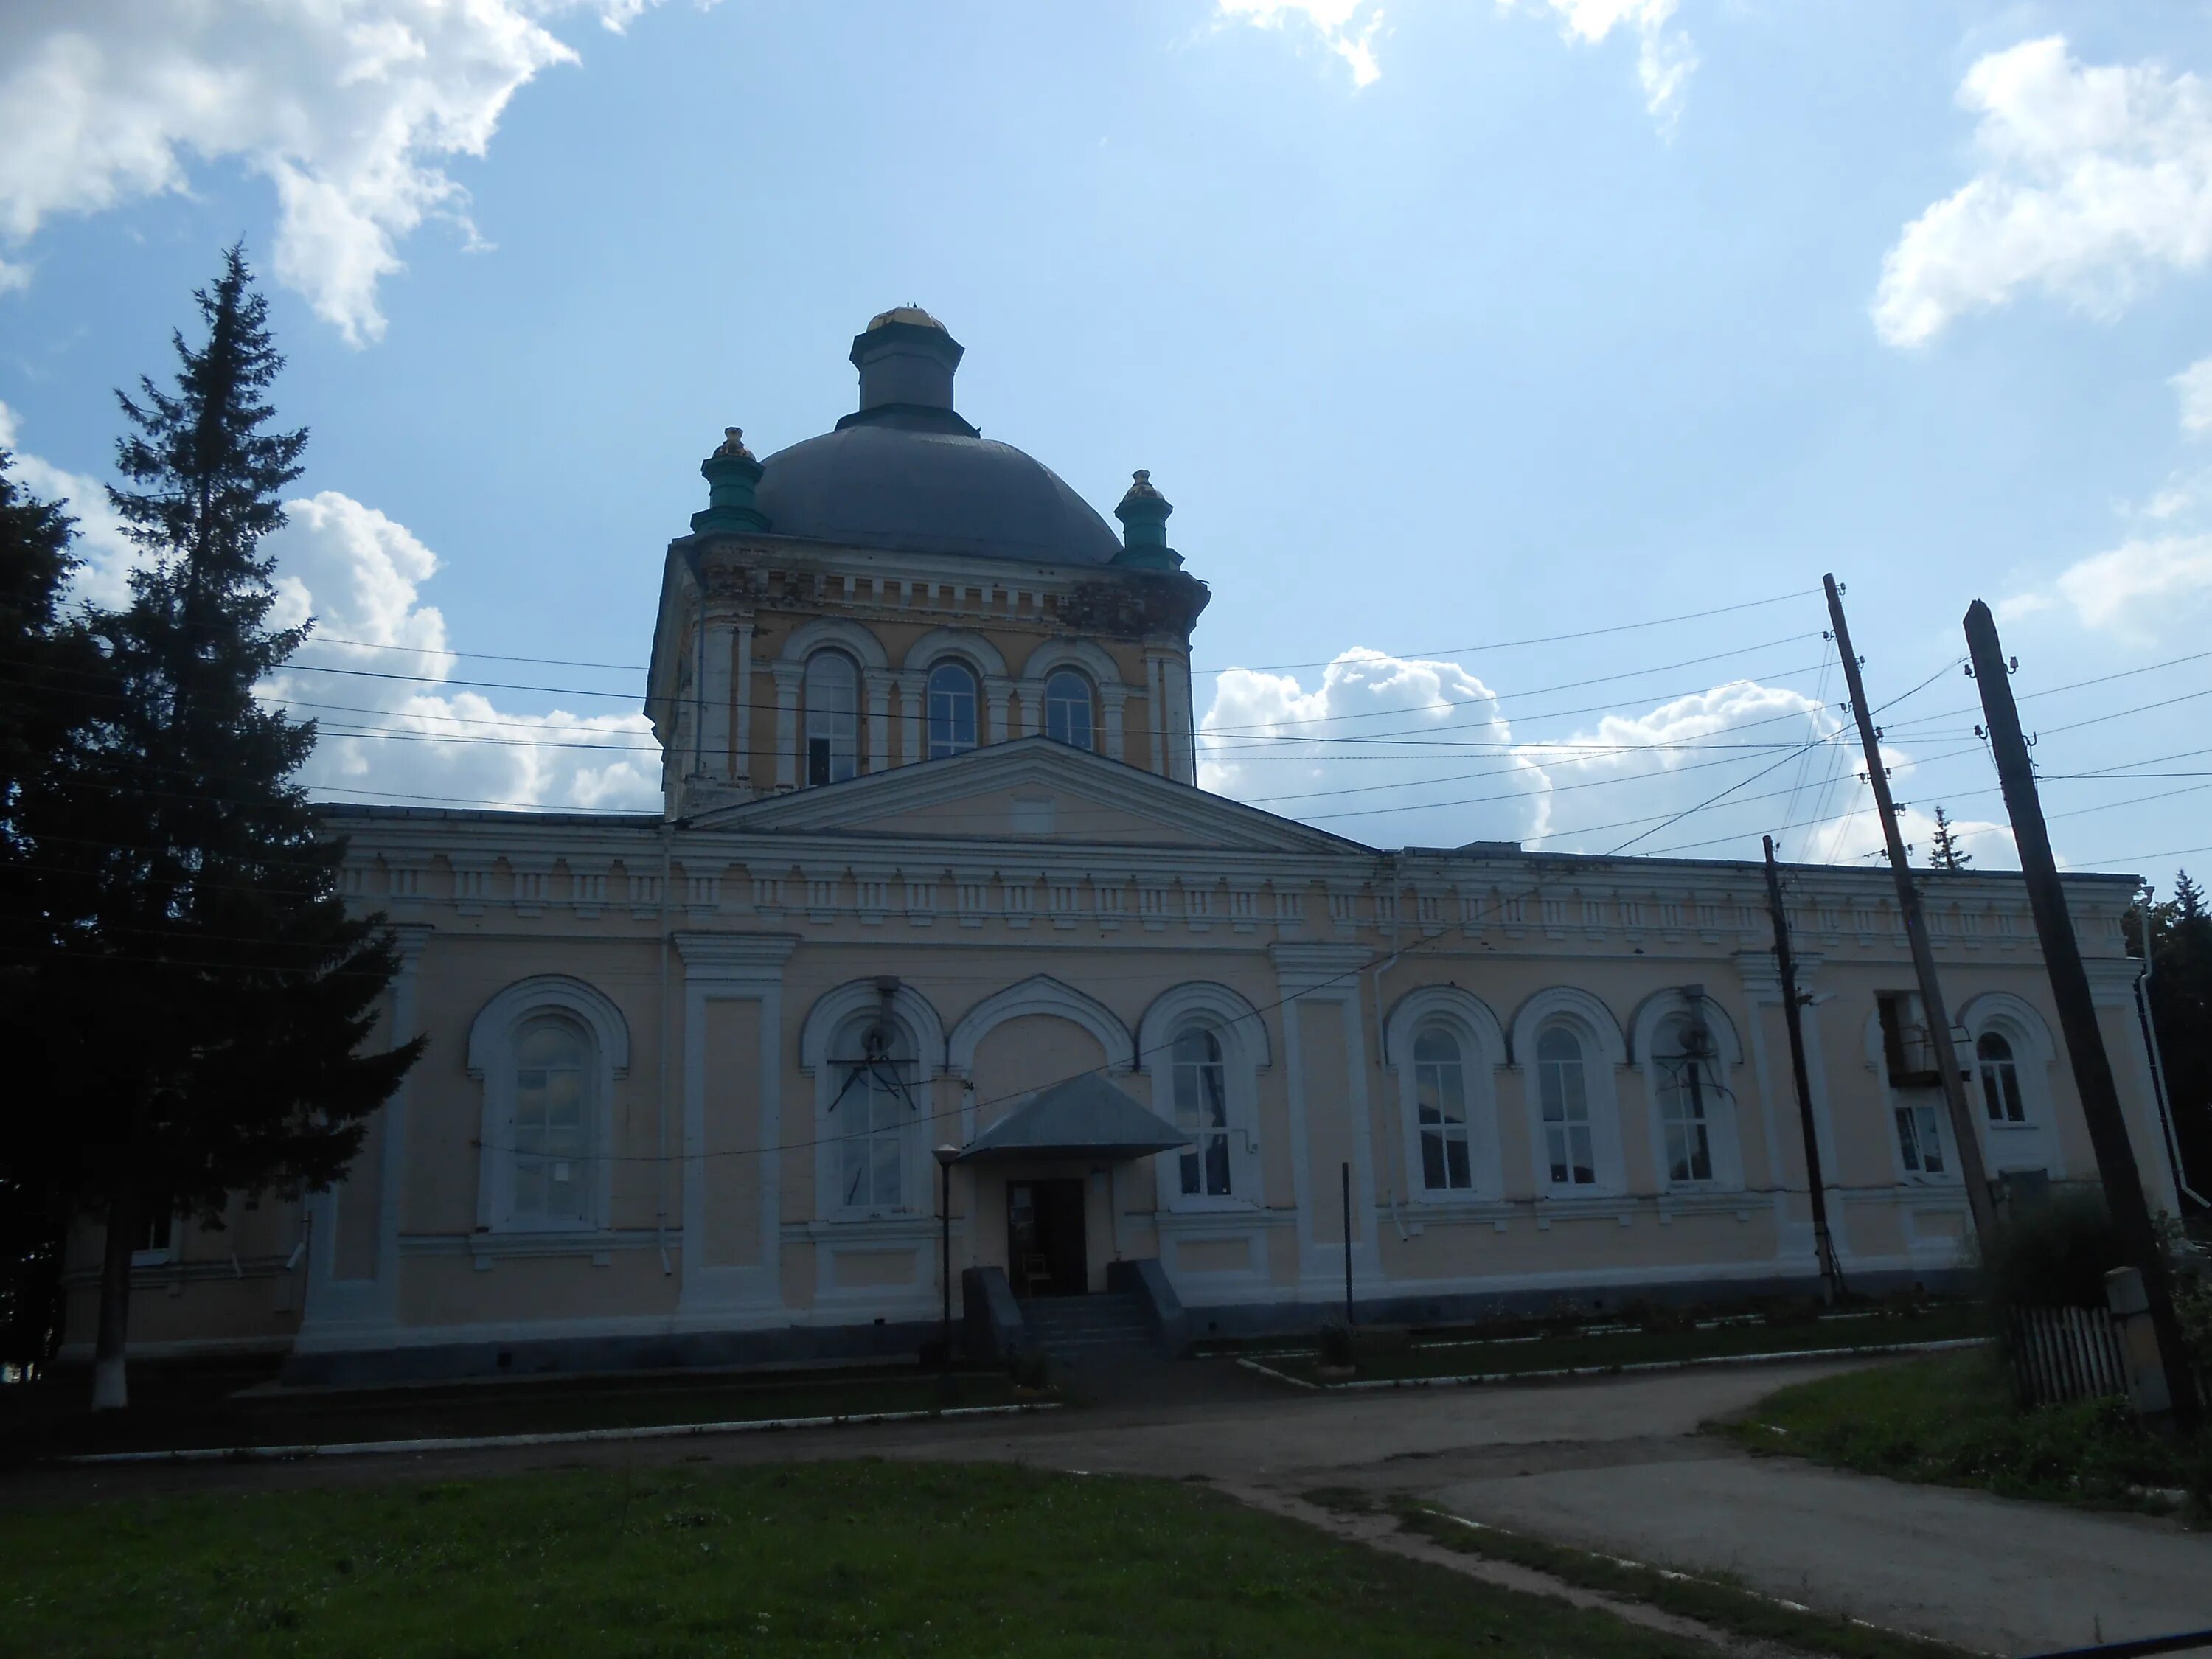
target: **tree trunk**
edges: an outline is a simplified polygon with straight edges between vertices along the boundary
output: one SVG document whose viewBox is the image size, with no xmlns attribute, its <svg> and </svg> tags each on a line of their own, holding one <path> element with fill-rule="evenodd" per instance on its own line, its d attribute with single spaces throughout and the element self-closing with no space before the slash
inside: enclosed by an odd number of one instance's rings
<svg viewBox="0 0 2212 1659">
<path fill-rule="evenodd" d="M 141 1200 L 134 1182 L 125 1179 L 108 1202 L 94 1370 L 93 1410 L 124 1410 L 128 1405 L 125 1359 L 131 1264 L 140 1227 Z"/>
</svg>

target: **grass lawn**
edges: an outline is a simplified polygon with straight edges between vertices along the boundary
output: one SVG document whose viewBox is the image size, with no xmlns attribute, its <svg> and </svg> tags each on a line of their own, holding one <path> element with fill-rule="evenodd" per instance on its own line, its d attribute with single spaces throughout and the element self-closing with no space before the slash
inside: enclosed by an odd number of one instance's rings
<svg viewBox="0 0 2212 1659">
<path fill-rule="evenodd" d="M 85 1407 L 81 1381 L 0 1392 L 0 1447 L 19 1460 L 70 1453 L 216 1446 L 263 1446 L 567 1431 L 575 1430 L 915 1411 L 1017 1403 L 1036 1396 L 1018 1395 L 1002 1371 L 955 1372 L 950 1380 L 911 1368 L 747 1377 L 685 1376 L 478 1383 L 349 1392 L 234 1393 L 183 1387 L 134 1389 L 134 1405 L 118 1418 L 94 1418 Z"/>
<path fill-rule="evenodd" d="M 1717 1323 L 1705 1328 L 1626 1330 L 1594 1334 L 1576 1328 L 1510 1339 L 1452 1340 L 1426 1337 L 1402 1346 L 1368 1346 L 1361 1350 L 1356 1381 L 1427 1380 L 1472 1375 L 1509 1375 L 1695 1359 L 1714 1359 L 1774 1352 L 1916 1343 L 1983 1336 L 1986 1328 L 1984 1314 L 1971 1304 L 1942 1305 L 1852 1316 Z M 1316 1352 L 1261 1358 L 1259 1363 L 1304 1381 L 1320 1382 Z"/>
<path fill-rule="evenodd" d="M 1782 1389 L 1717 1431 L 1754 1452 L 1790 1454 L 1833 1466 L 1907 1480 L 1978 1487 L 2003 1495 L 2094 1506 L 2160 1510 L 2170 1505 L 2131 1489 L 2191 1490 L 2194 1520 L 2212 1519 L 2212 1431 L 2180 1443 L 2148 1431 L 2119 1401 L 2089 1401 L 2024 1411 L 2015 1407 L 1994 1350 L 1936 1354 Z"/>
<path fill-rule="evenodd" d="M 110 1502 L 0 1516 L 0 1655 L 467 1656 L 557 1652 L 568 1659 L 649 1654 L 1146 1656 L 1558 1656 L 1559 1659 L 1685 1659 L 1705 1650 L 1551 1601 L 1498 1589 L 1248 1510 L 1195 1484 L 1044 1474 L 1015 1467 L 859 1463 L 566 1472 L 454 1484 Z"/>
</svg>

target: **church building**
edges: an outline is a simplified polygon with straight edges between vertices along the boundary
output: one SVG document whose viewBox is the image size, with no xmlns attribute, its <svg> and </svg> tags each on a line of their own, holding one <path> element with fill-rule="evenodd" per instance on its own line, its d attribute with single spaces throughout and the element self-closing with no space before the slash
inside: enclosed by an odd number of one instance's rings
<svg viewBox="0 0 2212 1659">
<path fill-rule="evenodd" d="M 1169 543 L 1170 503 L 1140 470 L 1109 522 L 1049 469 L 956 411 L 959 343 L 924 311 L 880 314 L 852 343 L 859 406 L 829 431 L 757 460 L 734 428 L 703 464 L 708 502 L 666 550 L 645 704 L 663 755 L 663 809 L 629 816 L 328 805 L 350 903 L 389 918 L 404 955 L 382 1030 L 428 1046 L 335 1190 L 235 1203 L 222 1230 L 157 1222 L 139 1252 L 131 1348 L 142 1356 L 280 1350 L 297 1380 L 348 1381 L 911 1353 L 936 1334 L 945 1294 L 972 1344 L 1006 1346 L 1045 1300 L 1133 1290 L 1176 1336 L 1312 1329 L 1352 1291 L 1364 1319 L 1429 1322 L 1656 1297 L 1718 1298 L 1819 1284 L 1806 1158 L 1762 868 L 1739 861 L 1537 854 L 1505 842 L 1377 850 L 1198 787 L 1191 641 L 1212 595 Z M 1941 1283 L 1961 1271 L 1968 1209 L 1887 872 L 1809 866 L 1788 871 L 1817 1151 L 1840 1269 L 1854 1290 Z M 1928 872 L 1923 887 L 1985 1166 L 2015 1186 L 2096 1176 L 2019 877 Z M 2085 873 L 2065 881 L 2153 1206 L 2175 1200 L 2121 927 L 2132 880 Z M 99 1250 L 82 1239 L 70 1276 L 71 1352 L 88 1352 Z"/>
</svg>

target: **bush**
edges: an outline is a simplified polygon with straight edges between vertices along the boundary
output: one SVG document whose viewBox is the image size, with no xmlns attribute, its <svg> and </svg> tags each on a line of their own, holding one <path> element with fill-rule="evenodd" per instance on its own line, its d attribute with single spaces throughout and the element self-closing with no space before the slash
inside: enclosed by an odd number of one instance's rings
<svg viewBox="0 0 2212 1659">
<path fill-rule="evenodd" d="M 2105 1273 L 2126 1263 L 2116 1230 L 2100 1194 L 2058 1194 L 2023 1207 L 2001 1224 L 1980 1264 L 1986 1296 L 1996 1307 L 2043 1306 L 2105 1307 Z"/>
</svg>

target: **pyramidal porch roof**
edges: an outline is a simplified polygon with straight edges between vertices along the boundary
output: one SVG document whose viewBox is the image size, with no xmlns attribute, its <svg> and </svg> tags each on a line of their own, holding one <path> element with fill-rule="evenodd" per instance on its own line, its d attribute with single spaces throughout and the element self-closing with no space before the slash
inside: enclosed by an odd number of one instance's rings
<svg viewBox="0 0 2212 1659">
<path fill-rule="evenodd" d="M 1191 1138 L 1143 1106 L 1098 1074 L 1091 1072 L 1044 1089 L 969 1141 L 959 1154 L 958 1162 L 1061 1157 L 1126 1161 L 1191 1145 Z"/>
</svg>

